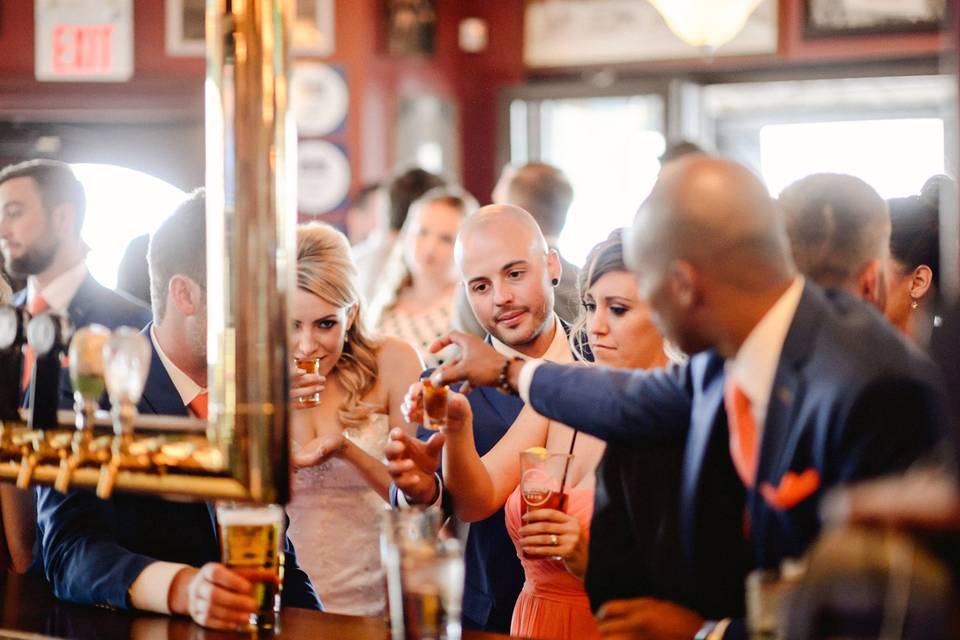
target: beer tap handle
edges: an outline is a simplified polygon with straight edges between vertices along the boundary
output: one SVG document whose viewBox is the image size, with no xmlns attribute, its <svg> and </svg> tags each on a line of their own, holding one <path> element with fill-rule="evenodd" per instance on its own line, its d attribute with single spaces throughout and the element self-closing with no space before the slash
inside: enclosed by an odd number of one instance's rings
<svg viewBox="0 0 960 640">
<path fill-rule="evenodd" d="M 149 369 L 152 352 L 148 338 L 130 327 L 122 327 L 114 331 L 102 348 L 105 383 L 112 407 L 115 436 L 132 432 L 136 408 L 141 398 Z"/>
<path fill-rule="evenodd" d="M 73 477 L 74 472 L 79 462 L 78 456 L 74 455 L 70 455 L 61 458 L 59 469 L 54 485 L 55 490 L 66 495 Z"/>
<path fill-rule="evenodd" d="M 74 407 L 76 414 L 76 429 L 81 430 L 92 428 L 95 413 L 105 389 L 103 352 L 104 346 L 111 337 L 109 329 L 100 325 L 94 324 L 78 329 L 72 338 L 69 350 L 69 374 L 74 396 Z"/>
<path fill-rule="evenodd" d="M 112 494 L 117 475 L 127 456 L 133 436 L 136 407 L 141 398 L 149 369 L 152 352 L 148 339 L 142 334 L 128 327 L 121 327 L 115 331 L 102 347 L 105 383 L 112 407 L 114 433 L 110 459 L 102 464 L 96 492 L 99 498 L 108 499 Z"/>
<path fill-rule="evenodd" d="M 36 360 L 29 386 L 29 403 L 30 409 L 29 426 L 34 429 L 56 428 L 59 397 L 61 356 L 64 346 L 64 322 L 58 317 L 48 312 L 32 317 L 27 326 L 27 340 L 36 356 Z"/>
<path fill-rule="evenodd" d="M 111 497 L 117 474 L 119 470 L 119 464 L 120 458 L 116 451 L 110 461 L 102 465 L 96 489 L 96 495 L 100 498 L 105 500 Z"/>
<path fill-rule="evenodd" d="M 10 306 L 0 306 L 0 420 L 4 423 L 20 423 L 19 409 L 20 405 L 21 379 L 23 363 L 22 345 L 26 342 L 25 329 L 26 316 L 24 311 Z"/>
</svg>

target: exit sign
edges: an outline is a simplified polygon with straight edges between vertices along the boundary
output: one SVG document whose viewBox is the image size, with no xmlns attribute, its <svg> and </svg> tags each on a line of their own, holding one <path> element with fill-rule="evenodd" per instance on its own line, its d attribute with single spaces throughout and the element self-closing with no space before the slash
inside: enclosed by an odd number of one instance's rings
<svg viewBox="0 0 960 640">
<path fill-rule="evenodd" d="M 35 27 L 36 31 L 35 70 L 36 79 L 44 81 L 126 81 L 133 75 L 133 0 L 35 0 Z"/>
</svg>

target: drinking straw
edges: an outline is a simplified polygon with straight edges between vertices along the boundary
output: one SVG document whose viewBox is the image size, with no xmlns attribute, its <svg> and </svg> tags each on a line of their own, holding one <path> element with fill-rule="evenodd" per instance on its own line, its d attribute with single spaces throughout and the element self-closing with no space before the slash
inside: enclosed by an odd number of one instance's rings
<svg viewBox="0 0 960 640">
<path fill-rule="evenodd" d="M 561 482 L 560 493 L 561 493 L 559 507 L 560 505 L 560 511 L 564 511 L 566 494 L 564 491 L 566 480 L 570 462 L 571 461 L 577 436 L 579 431 L 575 430 L 569 447 L 568 456 L 566 460 Z"/>
</svg>

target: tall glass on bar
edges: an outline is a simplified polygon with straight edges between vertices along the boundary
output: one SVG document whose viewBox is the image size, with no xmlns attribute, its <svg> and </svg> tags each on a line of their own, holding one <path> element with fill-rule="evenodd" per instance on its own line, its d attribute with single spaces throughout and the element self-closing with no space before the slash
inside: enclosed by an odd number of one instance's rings
<svg viewBox="0 0 960 640">
<path fill-rule="evenodd" d="M 387 580 L 391 640 L 459 640 L 461 636 L 461 613 L 464 582 L 464 568 L 462 552 L 457 540 L 439 540 L 440 513 L 437 508 L 413 508 L 386 512 L 381 541 L 381 554 Z"/>
<path fill-rule="evenodd" d="M 248 629 L 272 629 L 276 627 L 280 604 L 283 558 L 281 545 L 283 517 L 283 508 L 279 505 L 258 505 L 242 503 L 220 502 L 216 506 L 221 550 L 221 561 L 225 566 L 239 574 L 253 584 L 253 596 L 258 608 L 250 617 Z"/>
</svg>

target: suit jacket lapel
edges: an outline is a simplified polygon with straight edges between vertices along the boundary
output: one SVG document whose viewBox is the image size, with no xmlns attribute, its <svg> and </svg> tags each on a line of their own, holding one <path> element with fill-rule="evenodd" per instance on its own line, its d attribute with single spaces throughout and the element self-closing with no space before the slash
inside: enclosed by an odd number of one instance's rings
<svg viewBox="0 0 960 640">
<path fill-rule="evenodd" d="M 805 385 L 801 371 L 822 320 L 822 302 L 816 292 L 806 285 L 793 320 L 786 336 L 770 396 L 761 442 L 756 481 L 757 489 L 766 481 L 777 487 L 781 478 L 791 465 L 797 444 L 802 434 L 797 425 L 797 411 L 803 397 Z M 758 491 L 752 491 L 749 498 L 753 537 L 759 548 L 763 548 L 771 513 Z"/>
<path fill-rule="evenodd" d="M 758 484 L 764 480 L 777 480 L 789 466 L 799 433 L 795 433 L 795 412 L 800 403 L 804 387 L 801 369 L 808 356 L 822 321 L 824 304 L 818 293 L 806 285 L 786 336 L 770 396 L 762 438 L 757 477 Z"/>
<path fill-rule="evenodd" d="M 95 289 L 99 286 L 91 274 L 88 272 L 72 298 L 68 306 L 67 314 L 74 326 L 86 326 L 90 309 L 90 305 L 94 304 L 95 294 Z"/>
<path fill-rule="evenodd" d="M 701 386 L 700 393 L 695 393 L 685 454 L 681 501 L 684 547 L 692 560 L 695 545 L 694 532 L 698 529 L 695 520 L 704 462 L 718 422 L 725 419 L 723 404 L 723 360 L 714 354 L 701 357 L 700 361 L 691 363 L 695 385 Z"/>
</svg>

